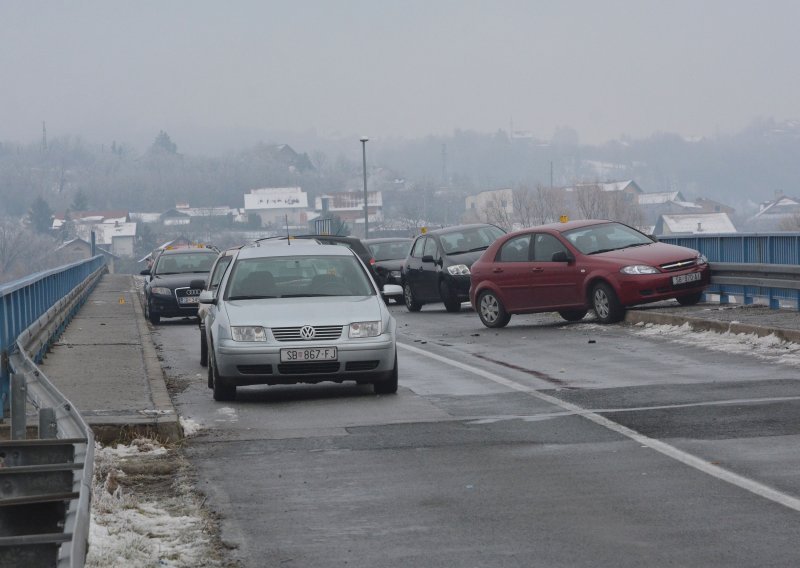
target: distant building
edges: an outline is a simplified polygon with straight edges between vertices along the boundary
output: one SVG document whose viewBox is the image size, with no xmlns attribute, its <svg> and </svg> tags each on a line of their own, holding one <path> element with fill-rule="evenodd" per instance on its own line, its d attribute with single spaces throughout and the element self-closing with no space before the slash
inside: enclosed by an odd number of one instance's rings
<svg viewBox="0 0 800 568">
<path fill-rule="evenodd" d="M 694 214 L 661 215 L 655 225 L 653 234 L 662 236 L 673 235 L 720 234 L 737 233 L 736 228 L 727 213 L 698 213 Z"/>
<path fill-rule="evenodd" d="M 80 238 L 76 238 L 65 242 L 59 246 L 56 250 L 63 259 L 68 263 L 74 262 L 91 258 L 92 254 L 91 242 Z M 120 257 L 99 246 L 95 246 L 95 253 L 100 254 L 104 256 L 110 273 L 114 273 L 114 260 Z"/>
<path fill-rule="evenodd" d="M 363 234 L 364 212 L 364 193 L 357 191 L 353 192 L 341 192 L 325 194 L 315 198 L 315 212 L 322 216 L 333 215 L 348 223 L 352 228 L 359 227 Z M 377 223 L 383 221 L 383 200 L 381 191 L 375 191 L 367 193 L 368 217 L 370 223 Z"/>
<path fill-rule="evenodd" d="M 308 195 L 299 187 L 284 187 L 280 188 L 266 188 L 252 189 L 249 193 L 244 195 L 244 210 L 247 215 L 257 215 L 260 219 L 263 226 L 283 226 L 287 223 L 292 226 L 305 225 L 308 220 Z"/>
<path fill-rule="evenodd" d="M 800 199 L 784 195 L 782 192 L 777 192 L 776 196 L 773 200 L 764 202 L 760 204 L 758 213 L 757 213 L 747 221 L 748 227 L 754 230 L 782 230 L 783 226 L 787 224 L 792 224 L 796 220 L 800 225 Z"/>
<path fill-rule="evenodd" d="M 90 243 L 94 232 L 96 245 L 119 257 L 128 257 L 133 256 L 134 247 L 137 230 L 137 223 L 129 221 L 129 215 L 127 211 L 83 211 L 58 213 L 54 216 L 53 227 L 55 232 L 62 231 Z"/>
</svg>

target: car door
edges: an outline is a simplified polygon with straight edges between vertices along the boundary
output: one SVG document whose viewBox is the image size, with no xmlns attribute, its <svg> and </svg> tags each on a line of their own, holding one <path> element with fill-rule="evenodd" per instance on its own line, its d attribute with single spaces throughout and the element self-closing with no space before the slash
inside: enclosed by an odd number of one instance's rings
<svg viewBox="0 0 800 568">
<path fill-rule="evenodd" d="M 531 276 L 530 253 L 531 233 L 511 238 L 502 245 L 498 251 L 495 260 L 491 265 L 487 277 L 496 287 L 501 300 L 507 311 L 512 312 L 524 310 L 531 307 Z"/>
<path fill-rule="evenodd" d="M 580 297 L 580 282 L 582 277 L 577 268 L 572 254 L 558 238 L 548 233 L 533 233 L 531 241 L 530 283 L 532 307 L 538 309 L 553 307 L 569 306 L 583 304 Z M 553 255 L 560 252 L 565 254 L 569 261 L 553 261 Z"/>
<path fill-rule="evenodd" d="M 426 237 L 418 237 L 411 249 L 403 267 L 403 273 L 404 283 L 410 286 L 415 297 L 418 297 L 418 289 L 420 286 L 420 282 L 422 275 L 422 258 L 424 246 L 427 239 Z"/>
<path fill-rule="evenodd" d="M 425 239 L 422 256 L 418 287 L 418 295 L 424 301 L 440 301 L 439 288 L 439 275 L 441 260 L 441 254 L 437 240 L 430 236 Z"/>
</svg>

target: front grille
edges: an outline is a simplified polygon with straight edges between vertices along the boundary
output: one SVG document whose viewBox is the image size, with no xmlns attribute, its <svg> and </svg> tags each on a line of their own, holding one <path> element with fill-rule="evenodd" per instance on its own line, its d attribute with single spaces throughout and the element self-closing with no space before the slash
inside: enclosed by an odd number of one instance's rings
<svg viewBox="0 0 800 568">
<path fill-rule="evenodd" d="M 379 361 L 375 360 L 376 361 L 352 361 L 346 363 L 346 371 L 367 371 L 375 369 L 379 365 Z"/>
<path fill-rule="evenodd" d="M 314 331 L 313 337 L 304 337 L 301 333 L 301 329 L 306 326 L 298 326 L 294 327 L 287 327 L 271 328 L 272 334 L 277 341 L 286 342 L 294 341 L 317 340 L 322 340 L 327 341 L 339 339 L 342 334 L 343 326 L 310 326 Z"/>
<path fill-rule="evenodd" d="M 696 259 L 693 258 L 667 263 L 660 265 L 660 268 L 666 271 L 671 271 L 682 270 L 696 265 Z"/>
<path fill-rule="evenodd" d="M 242 374 L 251 375 L 265 375 L 272 374 L 272 365 L 266 364 L 264 365 L 241 365 L 237 366 L 237 370 Z"/>
<path fill-rule="evenodd" d="M 340 366 L 339 362 L 299 362 L 295 363 L 282 363 L 278 365 L 278 370 L 280 374 L 285 375 L 316 374 L 321 374 L 334 373 L 338 372 Z"/>
</svg>

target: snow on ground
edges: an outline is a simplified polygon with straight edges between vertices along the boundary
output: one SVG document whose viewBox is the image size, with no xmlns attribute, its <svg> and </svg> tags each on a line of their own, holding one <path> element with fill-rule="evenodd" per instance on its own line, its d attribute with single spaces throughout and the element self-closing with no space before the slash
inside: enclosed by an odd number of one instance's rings
<svg viewBox="0 0 800 568">
<path fill-rule="evenodd" d="M 111 447 L 96 446 L 90 533 L 86 567 L 124 566 L 131 568 L 158 566 L 175 567 L 215 566 L 220 564 L 212 559 L 212 544 L 207 531 L 207 522 L 202 513 L 200 504 L 187 486 L 175 487 L 176 478 L 171 470 L 165 483 L 157 475 L 174 449 L 169 450 L 153 440 L 137 439 L 130 444 Z M 127 465 L 128 469 L 136 472 L 147 471 L 156 472 L 152 477 L 145 479 L 142 489 L 134 483 L 127 483 L 133 475 L 125 472 L 127 462 L 136 466 Z M 154 478 L 160 483 L 147 484 Z"/>
<path fill-rule="evenodd" d="M 179 419 L 185 437 L 191 437 L 197 434 L 203 427 L 202 425 L 193 419 L 180 416 Z"/>
<path fill-rule="evenodd" d="M 633 326 L 635 333 L 647 337 L 656 337 L 684 345 L 704 348 L 716 351 L 739 354 L 748 354 L 769 362 L 773 363 L 800 367 L 800 344 L 784 341 L 773 335 L 762 337 L 752 334 L 721 333 L 710 331 L 692 330 L 688 323 L 681 326 L 646 324 L 639 323 Z"/>
</svg>

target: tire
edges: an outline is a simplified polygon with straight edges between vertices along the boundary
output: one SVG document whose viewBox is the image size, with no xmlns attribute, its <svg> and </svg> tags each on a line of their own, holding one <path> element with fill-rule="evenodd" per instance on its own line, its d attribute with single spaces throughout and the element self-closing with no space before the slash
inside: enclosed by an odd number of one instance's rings
<svg viewBox="0 0 800 568">
<path fill-rule="evenodd" d="M 565 320 L 571 322 L 576 322 L 582 320 L 586 314 L 587 314 L 588 310 L 563 310 L 558 312 L 561 317 Z"/>
<path fill-rule="evenodd" d="M 160 322 L 160 316 L 161 315 L 152 313 L 151 308 L 150 310 L 150 305 L 148 302 L 146 312 L 147 310 L 147 317 L 150 322 L 154 325 L 158 325 Z"/>
<path fill-rule="evenodd" d="M 422 304 L 417 301 L 413 293 L 413 291 L 409 283 L 404 283 L 404 298 L 405 304 L 409 312 L 418 312 L 421 310 Z"/>
<path fill-rule="evenodd" d="M 235 399 L 236 395 L 236 386 L 227 384 L 224 379 L 219 376 L 213 353 L 213 351 L 210 351 L 208 364 L 210 380 L 213 380 L 213 397 L 215 401 L 231 401 Z"/>
<path fill-rule="evenodd" d="M 208 349 L 205 331 L 201 329 L 200 332 L 200 366 L 206 367 L 208 363 Z"/>
<path fill-rule="evenodd" d="M 375 394 L 381 395 L 396 394 L 398 387 L 398 369 L 397 358 L 395 354 L 394 367 L 390 373 L 389 378 L 380 382 L 373 383 L 373 389 Z"/>
<path fill-rule="evenodd" d="M 477 304 L 479 317 L 481 321 L 486 327 L 493 328 L 501 328 L 506 326 L 510 320 L 511 315 L 507 313 L 502 303 L 493 291 L 484 291 L 479 295 Z"/>
<path fill-rule="evenodd" d="M 617 296 L 612 287 L 604 282 L 600 282 L 592 289 L 592 305 L 597 317 L 600 322 L 606 324 L 619 322 L 624 318 L 625 312 L 625 308 L 621 305 Z"/>
<path fill-rule="evenodd" d="M 461 303 L 452 293 L 449 286 L 445 280 L 441 280 L 439 284 L 439 292 L 445 307 L 448 312 L 455 313 L 461 311 Z"/>
<path fill-rule="evenodd" d="M 691 306 L 697 304 L 701 300 L 702 296 L 702 292 L 697 292 L 689 295 L 681 296 L 676 298 L 680 305 L 685 306 Z"/>
</svg>

